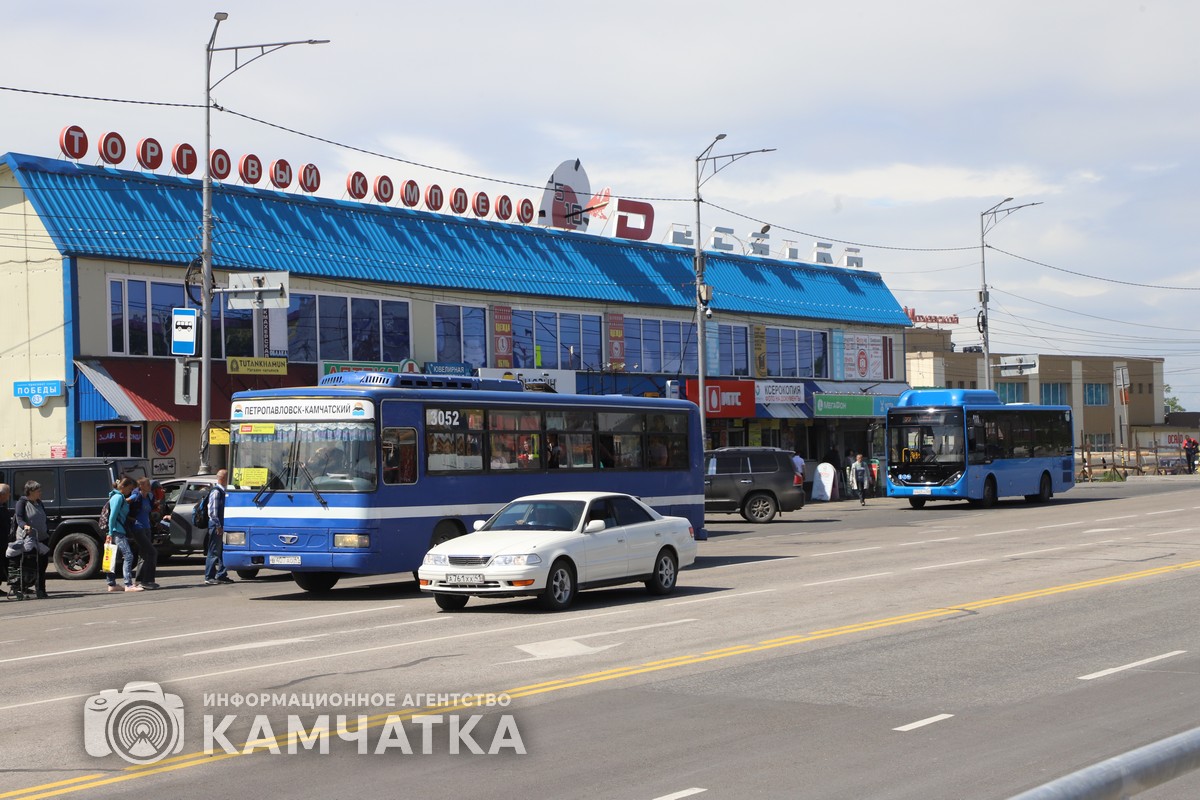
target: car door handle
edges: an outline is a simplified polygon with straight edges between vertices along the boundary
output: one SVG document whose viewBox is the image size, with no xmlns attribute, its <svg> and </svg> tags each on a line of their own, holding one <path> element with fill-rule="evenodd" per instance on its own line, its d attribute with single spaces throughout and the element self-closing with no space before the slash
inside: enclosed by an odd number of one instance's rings
<svg viewBox="0 0 1200 800">
<path fill-rule="evenodd" d="M 656 532 L 655 534 L 657 538 L 661 538 L 662 537 L 662 533 L 660 532 Z"/>
<path fill-rule="evenodd" d="M 625 540 L 620 538 L 616 540 L 619 543 L 624 543 Z"/>
<path fill-rule="evenodd" d="M 750 479 L 743 479 L 738 481 L 740 482 L 738 483 L 745 484 L 752 484 L 754 480 Z"/>
</svg>

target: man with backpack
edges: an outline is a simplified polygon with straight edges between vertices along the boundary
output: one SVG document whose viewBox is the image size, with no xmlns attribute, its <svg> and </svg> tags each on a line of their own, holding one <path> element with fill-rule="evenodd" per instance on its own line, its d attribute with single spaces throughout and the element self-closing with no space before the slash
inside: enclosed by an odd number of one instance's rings
<svg viewBox="0 0 1200 800">
<path fill-rule="evenodd" d="M 157 561 L 157 552 L 152 543 L 151 530 L 151 515 L 154 503 L 154 497 L 149 478 L 143 477 L 137 480 L 137 487 L 128 499 L 130 509 L 128 517 L 130 530 L 138 560 L 135 570 L 135 576 L 137 584 L 148 590 L 158 589 L 159 585 L 155 582 Z"/>
<path fill-rule="evenodd" d="M 223 562 L 223 527 L 226 489 L 227 483 L 227 470 L 221 469 L 216 474 L 217 482 L 210 491 L 206 499 L 197 501 L 198 506 L 203 503 L 207 518 L 207 530 L 205 541 L 206 564 L 205 569 L 205 585 L 231 584 L 235 582 L 228 575 Z M 200 523 L 196 512 L 194 510 L 194 523 Z"/>
</svg>

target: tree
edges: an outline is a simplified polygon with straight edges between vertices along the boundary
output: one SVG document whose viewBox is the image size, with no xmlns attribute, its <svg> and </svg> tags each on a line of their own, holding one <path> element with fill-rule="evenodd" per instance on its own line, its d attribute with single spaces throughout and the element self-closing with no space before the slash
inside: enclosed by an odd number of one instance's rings
<svg viewBox="0 0 1200 800">
<path fill-rule="evenodd" d="M 1186 411 L 1177 398 L 1171 395 L 1172 390 L 1169 384 L 1163 384 L 1164 400 L 1164 408 L 1167 413 Z"/>
</svg>

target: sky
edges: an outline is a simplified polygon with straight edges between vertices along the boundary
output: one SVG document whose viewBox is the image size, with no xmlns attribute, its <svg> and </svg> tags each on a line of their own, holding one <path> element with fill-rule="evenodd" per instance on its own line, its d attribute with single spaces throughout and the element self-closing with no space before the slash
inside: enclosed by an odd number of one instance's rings
<svg viewBox="0 0 1200 800">
<path fill-rule="evenodd" d="M 655 200 L 655 242 L 668 236 L 672 223 L 694 224 L 695 160 L 721 132 L 714 155 L 772 148 L 731 163 L 703 185 L 702 233 L 726 225 L 742 240 L 768 222 L 774 256 L 790 241 L 807 261 L 817 240 L 832 243 L 835 261 L 852 245 L 904 305 L 926 315 L 958 315 L 952 339 L 959 348 L 979 344 L 980 215 L 1010 196 L 1008 207 L 1040 202 L 998 219 L 985 238 L 992 352 L 1164 357 L 1166 384 L 1185 409 L 1200 410 L 1200 191 L 1200 47 L 1200 4 L 1183 0 L 1046 0 L 801 3 L 794 0 L 612 0 L 596 3 L 375 0 L 229 0 L 183 3 L 61 0 L 55 3 L 5 3 L 5 42 L 0 54 L 0 151 L 59 157 L 58 131 L 79 124 L 94 141 L 114 129 L 131 144 L 144 136 L 202 147 L 205 50 L 218 10 L 230 14 L 217 32 L 216 47 L 327 38 L 329 45 L 288 47 L 245 66 L 213 89 L 212 146 L 321 168 L 324 195 L 341 197 L 351 171 L 533 199 L 560 161 L 580 158 L 595 191 Z M 231 53 L 214 54 L 213 81 L 234 68 Z M 135 105 L 38 93 L 142 101 Z"/>
</svg>

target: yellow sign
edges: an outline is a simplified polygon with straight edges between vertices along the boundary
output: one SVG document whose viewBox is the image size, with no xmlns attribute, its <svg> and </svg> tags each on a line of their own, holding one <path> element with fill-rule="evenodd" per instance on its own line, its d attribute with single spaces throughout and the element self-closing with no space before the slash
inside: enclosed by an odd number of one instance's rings
<svg viewBox="0 0 1200 800">
<path fill-rule="evenodd" d="M 228 428 L 210 427 L 209 432 L 209 444 L 214 446 L 219 445 L 228 446 L 230 443 L 230 434 Z"/>
<path fill-rule="evenodd" d="M 235 468 L 233 471 L 233 479 L 232 483 L 237 486 L 252 487 L 257 487 L 265 485 L 268 479 L 268 468 Z"/>
<path fill-rule="evenodd" d="M 230 357 L 226 361 L 228 374 L 259 375 L 286 375 L 288 363 L 286 358 L 264 358 Z"/>
<path fill-rule="evenodd" d="M 240 434 L 246 435 L 261 434 L 275 434 L 275 423 L 244 423 L 239 425 L 238 429 Z"/>
</svg>

